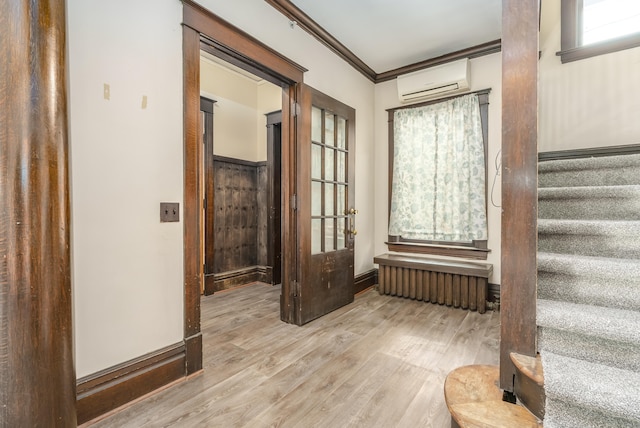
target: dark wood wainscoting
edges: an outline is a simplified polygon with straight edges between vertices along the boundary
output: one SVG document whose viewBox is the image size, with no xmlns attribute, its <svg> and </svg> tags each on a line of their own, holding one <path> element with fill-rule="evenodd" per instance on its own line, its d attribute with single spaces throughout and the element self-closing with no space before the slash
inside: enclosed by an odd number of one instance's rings
<svg viewBox="0 0 640 428">
<path fill-rule="evenodd" d="M 215 191 L 213 199 L 214 211 L 213 219 L 214 225 L 213 243 L 208 243 L 205 252 L 213 251 L 213 265 L 205 265 L 205 295 L 233 287 L 257 281 L 271 282 L 271 267 L 267 265 L 267 252 L 269 244 L 267 240 L 268 212 L 268 178 L 266 162 L 253 162 L 214 155 L 213 172 Z"/>
<path fill-rule="evenodd" d="M 185 376 L 186 360 L 184 343 L 179 343 L 159 350 L 77 380 L 77 417 L 79 425 L 115 409 L 131 401 Z"/>
<path fill-rule="evenodd" d="M 210 295 L 216 292 L 256 282 L 260 282 L 269 283 L 272 270 L 271 267 L 258 265 L 210 275 L 205 275 L 205 295 Z"/>
</svg>

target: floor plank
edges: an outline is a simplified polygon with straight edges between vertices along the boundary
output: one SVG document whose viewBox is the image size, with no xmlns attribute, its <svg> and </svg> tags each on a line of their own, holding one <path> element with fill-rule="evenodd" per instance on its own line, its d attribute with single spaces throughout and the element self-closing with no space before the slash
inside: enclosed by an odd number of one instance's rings
<svg viewBox="0 0 640 428">
<path fill-rule="evenodd" d="M 356 296 L 354 303 L 301 327 L 285 324 L 279 320 L 279 288 L 260 284 L 202 297 L 202 317 L 204 372 L 185 381 L 157 393 L 95 423 L 93 427 L 415 427 L 447 427 L 450 419 L 443 396 L 444 379 L 451 369 L 468 364 L 497 364 L 499 348 L 499 313 L 480 314 L 424 302 L 383 295 L 371 290 Z"/>
</svg>

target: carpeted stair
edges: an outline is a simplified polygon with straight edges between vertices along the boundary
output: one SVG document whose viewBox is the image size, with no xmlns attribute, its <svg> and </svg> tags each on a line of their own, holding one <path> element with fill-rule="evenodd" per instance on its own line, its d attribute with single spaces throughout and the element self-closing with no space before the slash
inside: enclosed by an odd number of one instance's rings
<svg viewBox="0 0 640 428">
<path fill-rule="evenodd" d="M 640 154 L 539 162 L 538 285 L 537 317 L 538 329 L 538 346 L 544 371 L 544 387 L 546 395 L 544 426 L 548 428 L 640 427 Z"/>
</svg>

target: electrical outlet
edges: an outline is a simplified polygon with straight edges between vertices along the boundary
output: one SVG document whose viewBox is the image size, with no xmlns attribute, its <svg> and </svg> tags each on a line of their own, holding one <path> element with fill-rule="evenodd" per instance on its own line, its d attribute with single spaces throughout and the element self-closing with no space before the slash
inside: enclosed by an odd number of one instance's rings
<svg viewBox="0 0 640 428">
<path fill-rule="evenodd" d="M 167 202 L 160 202 L 160 222 L 179 222 L 179 203 Z"/>
</svg>

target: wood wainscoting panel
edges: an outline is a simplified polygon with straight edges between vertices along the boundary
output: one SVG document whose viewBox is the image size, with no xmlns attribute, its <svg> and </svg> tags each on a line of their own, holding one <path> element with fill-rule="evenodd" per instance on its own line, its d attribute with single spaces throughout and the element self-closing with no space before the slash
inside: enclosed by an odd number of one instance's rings
<svg viewBox="0 0 640 428">
<path fill-rule="evenodd" d="M 79 425 L 115 409 L 144 395 L 185 376 L 186 361 L 184 343 L 179 343 L 85 377 L 77 380 L 77 417 Z"/>
</svg>

